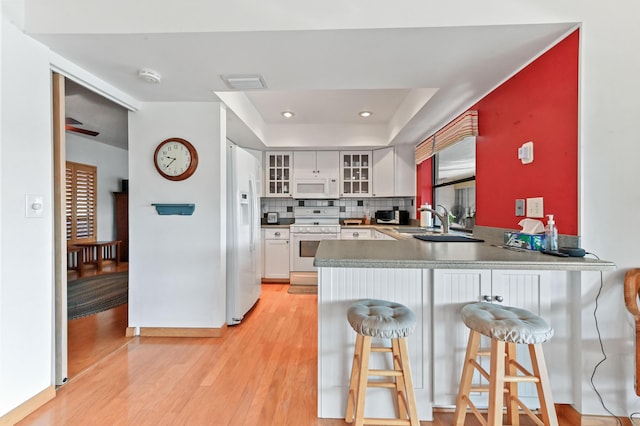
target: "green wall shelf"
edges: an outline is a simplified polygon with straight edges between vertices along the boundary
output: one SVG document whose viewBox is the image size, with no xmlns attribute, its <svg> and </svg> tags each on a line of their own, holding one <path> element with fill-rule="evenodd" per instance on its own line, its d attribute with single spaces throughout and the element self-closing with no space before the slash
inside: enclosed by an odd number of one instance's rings
<svg viewBox="0 0 640 426">
<path fill-rule="evenodd" d="M 159 215 L 192 215 L 195 209 L 195 204 L 171 204 L 155 203 L 151 206 L 155 206 L 156 210 Z"/>
</svg>

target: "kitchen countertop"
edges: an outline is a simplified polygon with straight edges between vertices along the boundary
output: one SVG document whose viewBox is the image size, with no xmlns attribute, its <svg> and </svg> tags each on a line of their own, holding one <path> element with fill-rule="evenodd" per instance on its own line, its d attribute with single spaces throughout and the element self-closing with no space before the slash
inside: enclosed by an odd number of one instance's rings
<svg viewBox="0 0 640 426">
<path fill-rule="evenodd" d="M 341 225 L 341 229 L 374 229 L 385 233 L 398 239 L 404 239 L 407 237 L 406 234 L 401 235 L 394 231 L 395 228 L 401 228 L 405 225 L 376 224 L 362 225 Z M 286 228 L 295 223 L 277 224 L 273 224 L 261 223 L 261 228 Z M 406 225 L 408 227 L 413 227 L 415 226 Z"/>
<path fill-rule="evenodd" d="M 289 228 L 290 226 L 290 224 L 269 224 L 263 223 L 262 225 L 261 223 L 261 228 L 266 228 L 264 229 L 273 228 Z"/>
<path fill-rule="evenodd" d="M 433 269 L 499 269 L 585 271 L 604 271 L 613 270 L 617 267 L 614 262 L 583 257 L 558 257 L 547 255 L 534 251 L 518 251 L 502 248 L 488 243 L 466 242 L 424 242 L 405 235 L 402 240 L 322 240 L 316 254 L 314 265 L 318 267 L 363 268 L 410 268 Z M 389 235 L 398 236 L 397 232 Z"/>
</svg>

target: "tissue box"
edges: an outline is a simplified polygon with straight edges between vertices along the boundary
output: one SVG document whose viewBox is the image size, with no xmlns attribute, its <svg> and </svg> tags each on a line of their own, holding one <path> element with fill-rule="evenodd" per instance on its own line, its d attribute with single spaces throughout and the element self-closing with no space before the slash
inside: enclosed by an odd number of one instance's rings
<svg viewBox="0 0 640 426">
<path fill-rule="evenodd" d="M 516 247 L 531 250 L 541 250 L 545 249 L 545 234 L 530 234 L 518 232 L 504 232 L 504 246 Z"/>
</svg>

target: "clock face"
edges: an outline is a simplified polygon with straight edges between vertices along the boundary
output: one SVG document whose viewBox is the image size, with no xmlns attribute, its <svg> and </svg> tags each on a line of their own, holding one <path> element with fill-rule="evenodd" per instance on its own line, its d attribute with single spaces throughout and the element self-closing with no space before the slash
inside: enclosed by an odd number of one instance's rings
<svg viewBox="0 0 640 426">
<path fill-rule="evenodd" d="M 193 174 L 197 166 L 198 159 L 196 150 L 188 141 L 178 138 L 171 138 L 160 143 L 156 149 L 154 156 L 154 161 L 157 171 L 164 177 L 170 180 L 182 180 L 187 178 Z"/>
</svg>

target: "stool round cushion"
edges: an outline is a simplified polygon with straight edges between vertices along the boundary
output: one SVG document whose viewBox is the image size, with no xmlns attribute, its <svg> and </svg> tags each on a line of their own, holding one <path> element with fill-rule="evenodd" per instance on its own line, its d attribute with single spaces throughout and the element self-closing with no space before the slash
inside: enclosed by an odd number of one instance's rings
<svg viewBox="0 0 640 426">
<path fill-rule="evenodd" d="M 411 334 L 415 328 L 416 324 L 416 317 L 413 311 L 401 304 L 383 300 L 369 299 L 365 299 L 352 304 L 347 311 L 347 319 L 352 328 L 358 333 L 365 336 L 388 338 L 404 338 Z"/>
<path fill-rule="evenodd" d="M 482 302 L 467 304 L 461 310 L 462 318 L 467 327 L 491 338 L 511 343 L 524 344 L 536 344 L 545 342 L 553 336 L 554 330 L 540 317 L 524 309 Z"/>
</svg>

